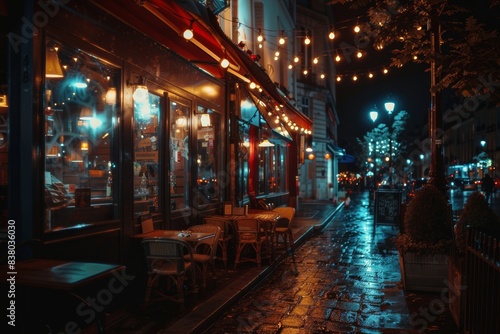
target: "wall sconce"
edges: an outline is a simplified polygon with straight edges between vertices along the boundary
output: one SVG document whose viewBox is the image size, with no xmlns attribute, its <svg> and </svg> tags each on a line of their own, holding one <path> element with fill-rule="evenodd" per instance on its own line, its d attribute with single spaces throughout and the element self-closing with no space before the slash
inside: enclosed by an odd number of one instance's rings
<svg viewBox="0 0 500 334">
<path fill-rule="evenodd" d="M 257 146 L 262 147 L 273 147 L 276 146 L 272 143 L 268 141 L 270 140 L 267 139 L 265 139 Z"/>
<path fill-rule="evenodd" d="M 324 158 L 327 160 L 329 160 L 331 157 L 332 156 L 328 153 L 325 153 Z"/>
<path fill-rule="evenodd" d="M 63 78 L 64 76 L 63 70 L 61 66 L 57 52 L 54 48 L 50 47 L 51 48 L 46 48 L 46 53 L 45 74 L 47 78 Z"/>
<path fill-rule="evenodd" d="M 202 114 L 200 118 L 200 120 L 202 127 L 207 127 L 211 126 L 211 122 L 210 115 L 208 114 Z"/>
<path fill-rule="evenodd" d="M 112 87 L 111 88 L 110 87 L 106 93 L 105 98 L 105 100 L 106 104 L 110 105 L 114 105 L 116 104 L 117 94 L 116 88 Z"/>
<path fill-rule="evenodd" d="M 308 159 L 310 160 L 314 160 L 315 157 L 313 153 L 311 153 L 308 155 Z"/>
<path fill-rule="evenodd" d="M 143 103 L 148 101 L 148 90 L 146 84 L 145 85 L 146 80 L 143 76 L 139 76 L 137 83 L 133 83 L 129 80 L 127 81 L 127 85 L 132 86 L 136 86 L 135 90 L 133 94 L 133 100 L 138 103 Z"/>
</svg>

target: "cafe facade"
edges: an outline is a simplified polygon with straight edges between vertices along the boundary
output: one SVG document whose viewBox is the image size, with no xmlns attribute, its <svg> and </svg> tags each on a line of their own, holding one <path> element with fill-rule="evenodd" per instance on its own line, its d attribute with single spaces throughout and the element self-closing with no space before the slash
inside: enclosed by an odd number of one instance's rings
<svg viewBox="0 0 500 334">
<path fill-rule="evenodd" d="M 262 198 L 277 205 L 293 205 L 298 195 L 298 170 L 306 134 L 312 123 L 292 106 L 256 62 L 221 31 L 213 15 L 203 7 L 172 1 L 75 1 L 3 3 L 1 7 L 3 47 L 0 110 L 3 122 L 1 142 L 2 230 L 7 231 L 8 221 L 15 225 L 19 259 L 31 257 L 127 264 L 131 256 L 131 236 L 140 233 L 140 221 L 152 217 L 157 229 L 183 230 L 202 222 L 203 217 L 221 212 L 224 202 L 241 207 L 251 204 L 251 197 Z M 191 30 L 194 36 L 183 36 L 184 30 Z"/>
</svg>

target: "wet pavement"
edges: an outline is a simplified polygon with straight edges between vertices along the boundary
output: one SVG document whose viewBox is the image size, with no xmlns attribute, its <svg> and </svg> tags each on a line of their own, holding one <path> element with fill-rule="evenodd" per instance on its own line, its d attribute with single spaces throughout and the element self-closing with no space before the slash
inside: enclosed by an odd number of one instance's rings
<svg viewBox="0 0 500 334">
<path fill-rule="evenodd" d="M 244 263 L 236 270 L 218 265 L 215 276 L 209 283 L 207 295 L 188 298 L 185 313 L 180 313 L 177 306 L 167 302 L 153 305 L 146 311 L 139 306 L 116 313 L 107 318 L 107 333 L 327 333 L 407 334 L 422 333 L 459 333 L 446 305 L 446 296 L 439 293 L 418 293 L 403 291 L 397 253 L 393 240 L 399 231 L 396 227 L 379 226 L 373 231 L 373 214 L 368 201 L 368 192 L 352 193 L 349 208 L 326 201 L 312 201 L 302 202 L 292 225 L 294 237 L 298 248 L 295 254 L 297 273 L 291 258 L 281 254 L 280 258 L 272 264 L 265 263 L 259 271 L 254 263 Z"/>
<path fill-rule="evenodd" d="M 458 333 L 443 296 L 439 293 L 418 293 L 406 292 L 402 289 L 397 252 L 392 239 L 397 233 L 397 227 L 379 226 L 373 234 L 373 215 L 368 205 L 368 193 L 352 194 L 350 208 L 343 208 L 324 229 L 318 231 L 296 251 L 298 275 L 289 261 L 279 266 L 273 275 L 258 287 L 253 289 L 209 328 L 203 333 L 409 333 Z"/>
</svg>

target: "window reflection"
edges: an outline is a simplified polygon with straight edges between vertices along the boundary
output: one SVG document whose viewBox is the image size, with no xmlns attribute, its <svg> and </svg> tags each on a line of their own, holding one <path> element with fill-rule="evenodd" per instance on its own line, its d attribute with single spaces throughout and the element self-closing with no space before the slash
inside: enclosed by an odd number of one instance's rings
<svg viewBox="0 0 500 334">
<path fill-rule="evenodd" d="M 114 218 L 112 205 L 116 192 L 117 182 L 114 182 L 114 164 L 112 150 L 117 109 L 117 94 L 120 75 L 119 70 L 108 65 L 99 59 L 81 50 L 75 49 L 49 39 L 47 46 L 47 54 L 47 58 L 44 107 L 45 123 L 45 205 L 46 209 L 45 226 L 47 231 Z M 96 204 L 100 204 L 93 210 L 88 209 Z M 53 66 L 61 66 L 54 70 Z"/>
<path fill-rule="evenodd" d="M 198 204 L 204 204 L 210 202 L 218 202 L 220 194 L 218 175 L 220 171 L 218 159 L 221 155 L 221 146 L 218 137 L 218 129 L 220 122 L 220 116 L 212 110 L 198 105 L 197 114 L 198 127 L 197 132 L 197 165 L 198 175 L 197 184 L 199 193 L 198 200 Z"/>
<path fill-rule="evenodd" d="M 172 97 L 170 103 L 170 141 L 169 145 L 170 151 L 169 185 L 170 191 L 170 210 L 176 210 L 183 209 L 189 207 L 189 160 L 190 156 L 189 149 L 189 121 L 190 109 L 186 103 L 182 103 L 178 98 Z"/>
<path fill-rule="evenodd" d="M 160 118 L 161 114 L 160 109 L 160 97 L 156 95 L 146 92 L 143 98 L 138 98 L 134 99 L 134 195 L 134 212 L 137 217 L 147 213 L 159 211 L 158 187 L 159 173 L 159 130 Z"/>
</svg>

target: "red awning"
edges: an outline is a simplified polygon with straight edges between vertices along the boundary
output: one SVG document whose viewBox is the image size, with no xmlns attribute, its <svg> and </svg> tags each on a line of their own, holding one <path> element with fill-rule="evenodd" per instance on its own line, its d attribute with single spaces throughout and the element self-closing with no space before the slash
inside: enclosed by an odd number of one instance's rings
<svg viewBox="0 0 500 334">
<path fill-rule="evenodd" d="M 230 70 L 239 74 L 240 68 L 237 61 L 226 55 L 224 46 L 220 43 L 217 35 L 208 22 L 209 14 L 205 7 L 197 7 L 195 2 L 159 0 L 147 0 L 141 5 L 129 0 L 122 1 L 103 1 L 95 4 L 171 50 L 215 77 L 223 80 L 226 70 L 219 65 L 222 59 L 227 58 L 231 64 Z M 187 41 L 183 36 L 183 32 L 189 28 L 193 30 L 193 38 Z M 185 5 L 189 10 L 180 5 Z"/>
</svg>

